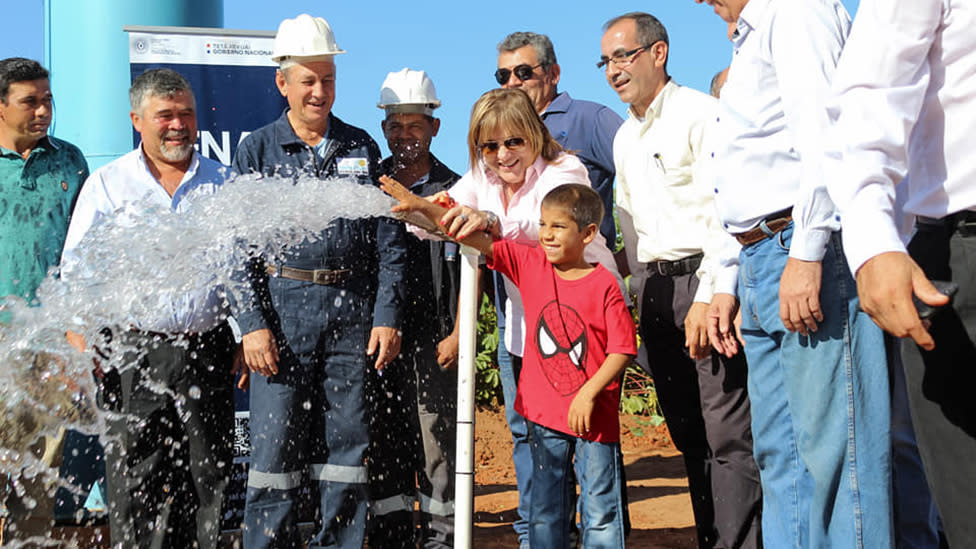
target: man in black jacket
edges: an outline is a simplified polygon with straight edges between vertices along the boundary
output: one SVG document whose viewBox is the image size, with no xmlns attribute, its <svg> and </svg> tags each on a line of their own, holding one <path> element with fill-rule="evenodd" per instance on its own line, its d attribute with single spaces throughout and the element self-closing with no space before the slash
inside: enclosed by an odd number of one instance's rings
<svg viewBox="0 0 976 549">
<path fill-rule="evenodd" d="M 458 335 L 454 330 L 457 307 L 459 272 L 458 244 L 408 237 L 405 279 L 407 296 L 404 314 L 402 354 L 368 390 L 371 415 L 370 483 L 371 518 L 368 537 L 371 547 L 414 547 L 413 515 L 415 492 L 420 501 L 421 548 L 453 547 L 455 418 L 456 414 Z M 430 153 L 430 145 L 439 128 L 440 120 L 433 117 L 433 110 L 440 105 L 430 78 L 422 71 L 404 69 L 386 76 L 378 106 L 386 111 L 382 128 L 392 155 L 382 161 L 380 171 L 398 180 L 415 193 L 426 197 L 449 188 L 460 177 Z"/>
</svg>

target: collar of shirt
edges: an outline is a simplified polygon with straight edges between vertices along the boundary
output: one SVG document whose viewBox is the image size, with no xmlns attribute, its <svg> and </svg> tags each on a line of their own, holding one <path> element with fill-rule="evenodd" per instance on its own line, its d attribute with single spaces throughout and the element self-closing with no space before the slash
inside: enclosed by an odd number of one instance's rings
<svg viewBox="0 0 976 549">
<path fill-rule="evenodd" d="M 45 135 L 38 140 L 33 147 L 27 159 L 24 159 L 23 156 L 15 151 L 0 146 L 0 156 L 8 157 L 17 161 L 22 162 L 22 170 L 26 168 L 27 164 L 38 154 L 49 151 L 53 152 L 59 150 L 60 147 L 56 141 Z M 36 181 L 32 178 L 21 177 L 19 184 L 23 188 L 29 190 L 36 190 Z"/>
<path fill-rule="evenodd" d="M 300 138 L 292 127 L 287 116 L 290 108 L 286 108 L 278 119 L 274 123 L 274 128 L 275 138 L 279 145 L 283 147 L 294 146 L 304 147 L 308 145 Z M 324 138 L 327 143 L 333 124 L 334 116 L 330 113 L 328 117 L 327 129 Z"/>
<path fill-rule="evenodd" d="M 530 192 L 546 167 L 547 162 L 540 154 L 533 163 L 526 170 L 524 182 L 512 196 L 509 204 L 509 208 L 523 196 Z M 507 184 L 493 172 L 485 167 L 483 160 L 479 165 L 479 169 L 482 179 L 492 186 L 498 187 L 498 196 L 502 196 L 503 191 L 502 188 Z"/>
<path fill-rule="evenodd" d="M 568 111 L 573 100 L 567 92 L 560 92 L 549 104 L 541 115 L 542 118 L 551 113 L 564 113 Z"/>
<path fill-rule="evenodd" d="M 739 47 L 742 42 L 750 32 L 758 28 L 767 12 L 770 4 L 771 0 L 749 0 L 743 8 L 736 25 L 736 30 L 733 39 L 735 46 Z"/>
<path fill-rule="evenodd" d="M 196 176 L 200 163 L 199 153 L 195 150 L 192 153 L 191 162 L 180 183 L 172 197 L 172 203 L 175 207 L 182 199 L 185 195 L 193 189 L 193 186 L 186 184 Z M 148 178 L 157 183 L 158 191 L 166 192 L 153 175 L 147 164 L 144 150 L 141 141 L 138 147 L 138 164 Z"/>
<path fill-rule="evenodd" d="M 418 188 L 429 181 L 430 177 L 430 172 L 422 176 L 415 181 L 410 187 L 411 190 Z"/>
<path fill-rule="evenodd" d="M 638 122 L 641 126 L 640 134 L 642 135 L 649 130 L 655 120 L 660 117 L 663 109 L 663 105 L 678 87 L 670 77 L 668 81 L 642 115 L 635 112 L 632 107 L 628 107 L 628 114 Z"/>
</svg>

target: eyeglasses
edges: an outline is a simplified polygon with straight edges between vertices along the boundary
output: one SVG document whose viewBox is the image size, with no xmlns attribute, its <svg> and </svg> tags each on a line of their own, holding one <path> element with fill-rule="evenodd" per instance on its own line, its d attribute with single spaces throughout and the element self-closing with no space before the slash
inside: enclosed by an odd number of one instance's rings
<svg viewBox="0 0 976 549">
<path fill-rule="evenodd" d="M 645 45 L 622 53 L 616 54 L 610 57 L 602 56 L 600 61 L 596 64 L 597 68 L 602 70 L 606 68 L 608 64 L 612 62 L 615 66 L 620 67 L 626 66 L 633 62 L 637 55 L 638 55 L 645 50 L 653 46 L 656 42 L 651 44 Z"/>
<path fill-rule="evenodd" d="M 501 143 L 490 141 L 483 142 L 477 145 L 482 154 L 496 154 L 503 144 L 508 150 L 515 150 L 519 149 L 525 145 L 525 139 L 520 137 L 512 137 L 505 140 Z"/>
<path fill-rule="evenodd" d="M 523 64 L 517 65 L 514 69 L 500 68 L 495 71 L 494 75 L 499 85 L 503 85 L 508 82 L 512 73 L 521 81 L 525 81 L 531 79 L 533 76 L 534 69 L 542 66 L 541 63 L 535 66 L 531 66 L 527 64 Z"/>
</svg>

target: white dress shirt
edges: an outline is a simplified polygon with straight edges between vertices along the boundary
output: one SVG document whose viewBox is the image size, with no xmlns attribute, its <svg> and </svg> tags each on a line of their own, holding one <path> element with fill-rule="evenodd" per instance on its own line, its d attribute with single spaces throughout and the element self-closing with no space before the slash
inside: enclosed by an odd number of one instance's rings
<svg viewBox="0 0 976 549">
<path fill-rule="evenodd" d="M 897 199 L 903 199 L 907 214 L 937 218 L 960 211 L 976 209 L 976 155 L 973 144 L 976 133 L 976 3 L 968 0 L 915 0 L 897 3 L 884 0 L 861 0 L 854 26 L 834 82 L 835 96 L 828 109 L 834 124 L 831 129 L 832 141 L 828 154 L 829 190 L 842 213 L 845 251 L 853 273 L 874 255 L 890 251 L 906 251 L 899 235 Z"/>
<path fill-rule="evenodd" d="M 503 201 L 505 183 L 480 163 L 477 169 L 468 171 L 449 191 L 450 196 L 461 204 L 484 211 L 491 211 L 498 216 L 502 238 L 538 246 L 539 224 L 542 200 L 549 191 L 562 184 L 573 183 L 590 186 L 586 169 L 578 158 L 569 154 L 561 154 L 554 163 L 549 163 L 540 156 L 526 171 L 525 182 L 512 196 L 506 207 Z M 522 357 L 525 330 L 523 309 L 520 294 L 512 281 L 504 277 L 507 294 L 505 343 L 509 353 Z M 597 233 L 596 238 L 584 249 L 584 258 L 591 263 L 600 263 L 614 274 L 628 303 L 627 292 L 612 255 L 602 235 Z"/>
<path fill-rule="evenodd" d="M 800 260 L 815 261 L 822 259 L 830 233 L 841 227 L 826 188 L 822 167 L 825 133 L 828 122 L 826 104 L 830 94 L 830 83 L 850 27 L 850 17 L 839 0 L 750 0 L 741 12 L 733 40 L 734 46 L 728 79 L 722 90 L 716 140 L 716 207 L 723 226 L 733 234 L 750 230 L 771 214 L 793 206 L 794 232 L 789 256 Z M 722 273 L 715 290 L 734 294 L 737 249 L 733 247 L 723 252 L 722 263 L 733 268 Z"/>
<path fill-rule="evenodd" d="M 85 182 L 79 194 L 71 218 L 62 255 L 62 276 L 67 279 L 83 276 L 92 267 L 80 264 L 79 248 L 85 235 L 108 216 L 115 215 L 127 205 L 135 203 L 148 204 L 183 212 L 183 199 L 191 192 L 211 192 L 226 179 L 227 168 L 195 152 L 189 168 L 172 198 L 148 169 L 141 144 L 138 148 L 93 172 Z M 120 311 L 120 314 L 128 314 L 127 321 L 134 328 L 175 334 L 182 333 L 202 333 L 215 328 L 229 313 L 217 288 L 201 288 L 195 291 L 175 296 L 162 291 L 153 302 L 153 314 L 147 317 L 142 314 L 133 317 L 130 311 Z M 127 215 L 134 213 L 127 210 Z"/>
<path fill-rule="evenodd" d="M 669 81 L 655 98 L 644 113 L 636 113 L 630 108 L 628 118 L 617 132 L 613 148 L 617 176 L 616 203 L 623 220 L 629 214 L 637 241 L 636 260 L 641 263 L 677 260 L 703 252 L 705 256 L 698 271 L 699 284 L 694 301 L 708 303 L 712 296 L 712 280 L 707 268 L 711 263 L 711 256 L 730 238 L 715 220 L 714 192 L 712 182 L 705 169 L 703 144 L 707 132 L 718 112 L 717 101 L 712 97 Z M 621 231 L 630 231 L 632 227 L 624 226 Z"/>
</svg>

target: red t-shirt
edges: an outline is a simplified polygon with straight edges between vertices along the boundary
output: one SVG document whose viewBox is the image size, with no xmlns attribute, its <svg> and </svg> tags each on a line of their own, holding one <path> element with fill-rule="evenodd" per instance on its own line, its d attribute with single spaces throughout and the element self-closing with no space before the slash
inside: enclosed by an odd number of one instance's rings
<svg viewBox="0 0 976 549">
<path fill-rule="evenodd" d="M 609 353 L 636 355 L 635 325 L 614 276 L 601 265 L 579 280 L 567 280 L 560 278 L 540 247 L 499 240 L 493 244 L 493 258 L 488 260 L 488 266 L 508 276 L 519 288 L 525 310 L 526 338 L 515 409 L 527 419 L 555 430 L 575 436 L 568 423 L 568 408 L 583 384 L 599 370 Z M 599 442 L 619 442 L 619 401 L 620 379 L 609 384 L 597 397 L 591 421 L 591 431 L 582 438 Z"/>
</svg>

